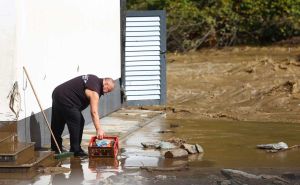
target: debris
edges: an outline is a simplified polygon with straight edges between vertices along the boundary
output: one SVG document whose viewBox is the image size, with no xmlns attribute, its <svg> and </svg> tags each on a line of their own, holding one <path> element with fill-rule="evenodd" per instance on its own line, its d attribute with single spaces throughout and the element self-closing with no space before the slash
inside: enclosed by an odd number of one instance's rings
<svg viewBox="0 0 300 185">
<path fill-rule="evenodd" d="M 182 149 L 172 149 L 174 150 L 170 150 L 165 153 L 165 158 L 173 158 L 182 157 L 186 157 L 188 156 L 188 152 L 186 150 Z"/>
<path fill-rule="evenodd" d="M 257 148 L 262 149 L 267 149 L 276 150 L 287 149 L 288 147 L 288 145 L 287 144 L 283 142 L 278 142 L 280 143 L 265 144 L 263 144 L 257 145 Z"/>
<path fill-rule="evenodd" d="M 175 133 L 175 131 L 171 130 L 162 130 L 158 131 L 158 133 Z"/>
<path fill-rule="evenodd" d="M 185 140 L 180 138 L 173 137 L 168 139 L 165 141 L 170 142 L 178 146 L 182 145 L 182 144 L 187 142 Z"/>
<path fill-rule="evenodd" d="M 198 153 L 197 149 L 195 145 L 187 144 L 183 144 L 179 147 L 186 150 L 189 154 L 193 154 Z"/>
<path fill-rule="evenodd" d="M 276 184 L 280 185 L 287 184 L 290 182 L 280 177 L 271 175 L 256 175 L 244 172 L 239 170 L 227 169 L 222 169 L 221 172 L 224 176 L 232 182 L 232 184 Z"/>
<path fill-rule="evenodd" d="M 149 171 L 149 172 L 154 171 L 179 171 L 188 169 L 188 166 L 186 165 L 182 166 L 170 167 L 145 167 L 143 166 L 139 168 L 142 169 Z"/>
<path fill-rule="evenodd" d="M 57 174 L 64 173 L 68 173 L 72 170 L 70 168 L 60 167 L 45 167 L 47 168 L 42 168 L 37 171 L 47 174 Z"/>
<path fill-rule="evenodd" d="M 101 139 L 96 139 L 95 142 L 96 146 L 99 147 L 111 147 L 113 145 L 113 141 L 108 139 L 103 139 L 99 140 Z"/>
<path fill-rule="evenodd" d="M 171 128 L 175 128 L 180 126 L 177 124 L 172 124 L 171 122 L 170 127 Z"/>
<path fill-rule="evenodd" d="M 280 151 L 284 151 L 289 150 L 300 147 L 300 145 L 295 145 L 290 147 L 289 147 L 285 149 L 276 150 L 272 149 L 271 150 L 267 150 L 267 152 L 274 153 L 276 153 Z"/>
<path fill-rule="evenodd" d="M 246 71 L 245 72 L 249 73 L 253 73 L 254 72 L 254 68 L 248 68 L 244 70 Z"/>
<path fill-rule="evenodd" d="M 8 99 L 9 97 L 9 107 L 15 115 L 16 117 L 17 120 L 19 116 L 19 112 L 21 111 L 21 96 L 19 91 L 18 82 L 16 81 L 13 86 L 7 97 Z"/>
</svg>

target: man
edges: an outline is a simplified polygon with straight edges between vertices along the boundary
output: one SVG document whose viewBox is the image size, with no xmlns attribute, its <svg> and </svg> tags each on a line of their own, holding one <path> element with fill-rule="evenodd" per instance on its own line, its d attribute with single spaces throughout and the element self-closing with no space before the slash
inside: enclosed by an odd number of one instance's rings
<svg viewBox="0 0 300 185">
<path fill-rule="evenodd" d="M 96 135 L 98 139 L 103 139 L 104 132 L 101 127 L 100 122 L 98 110 L 98 106 L 99 100 L 102 94 L 111 92 L 114 88 L 114 83 L 113 79 L 109 78 L 105 78 L 101 79 L 94 75 L 83 75 L 72 79 L 56 87 L 53 92 L 52 97 L 53 100 L 52 105 L 52 113 L 51 128 L 61 150 L 62 150 L 62 138 L 61 136 L 64 129 L 66 122 L 67 124 L 70 136 L 70 152 L 74 152 L 74 156 L 87 156 L 86 152 L 82 150 L 81 146 L 82 136 L 84 124 L 84 119 L 81 112 L 90 105 L 90 111 L 93 123 L 95 127 L 96 131 Z M 58 149 L 54 141 L 51 137 L 51 149 L 56 152 L 58 152 Z"/>
</svg>

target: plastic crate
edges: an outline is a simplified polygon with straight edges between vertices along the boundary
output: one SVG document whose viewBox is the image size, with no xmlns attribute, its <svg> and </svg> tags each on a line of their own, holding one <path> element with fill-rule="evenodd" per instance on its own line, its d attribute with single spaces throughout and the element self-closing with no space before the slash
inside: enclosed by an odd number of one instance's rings
<svg viewBox="0 0 300 185">
<path fill-rule="evenodd" d="M 95 143 L 95 142 L 97 138 L 96 136 L 92 136 L 90 140 L 88 149 L 89 157 L 105 157 L 116 158 L 118 153 L 119 145 L 119 141 L 117 136 L 104 136 L 103 139 L 109 139 L 114 141 L 113 146 L 107 147 L 98 147 Z"/>
</svg>

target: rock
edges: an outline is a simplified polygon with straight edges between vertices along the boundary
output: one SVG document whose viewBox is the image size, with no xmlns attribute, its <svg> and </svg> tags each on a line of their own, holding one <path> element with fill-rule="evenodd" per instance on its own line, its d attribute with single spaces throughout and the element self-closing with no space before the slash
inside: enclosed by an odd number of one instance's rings
<svg viewBox="0 0 300 185">
<path fill-rule="evenodd" d="M 179 147 L 186 150 L 189 154 L 193 154 L 198 153 L 198 152 L 195 145 L 187 144 L 183 144 Z"/>
<path fill-rule="evenodd" d="M 177 147 L 173 144 L 169 142 L 165 142 L 164 141 L 160 142 L 159 147 L 161 149 L 173 149 Z"/>
<path fill-rule="evenodd" d="M 280 143 L 265 144 L 263 144 L 257 145 L 257 148 L 262 149 L 267 149 L 276 150 L 287 149 L 288 147 L 288 145 L 287 144 L 283 142 L 278 142 Z"/>
<path fill-rule="evenodd" d="M 261 177 L 256 175 L 247 173 L 242 171 L 230 169 L 222 169 L 221 172 L 224 176 L 230 179 L 236 177 L 240 177 L 248 179 L 261 179 Z"/>
<path fill-rule="evenodd" d="M 142 142 L 141 145 L 145 148 L 154 149 L 156 149 L 160 148 L 160 142 Z"/>
<path fill-rule="evenodd" d="M 269 180 L 273 182 L 277 182 L 281 184 L 284 183 L 288 183 L 290 182 L 278 176 L 272 175 L 263 175 L 265 174 L 259 176 L 263 179 Z"/>
<path fill-rule="evenodd" d="M 198 144 L 195 144 L 196 149 L 198 153 L 203 153 L 204 151 L 202 147 Z"/>
<path fill-rule="evenodd" d="M 229 169 L 222 169 L 221 172 L 225 177 L 231 180 L 232 184 L 272 184 L 277 185 L 275 184 L 282 185 L 289 184 L 289 181 L 286 180 L 280 177 L 272 175 L 256 175 L 252 174 L 237 170 Z"/>
<path fill-rule="evenodd" d="M 300 173 L 298 172 L 299 173 L 293 172 L 288 172 L 284 173 L 280 176 L 283 178 L 289 179 L 292 180 L 299 180 L 300 178 Z"/>
<path fill-rule="evenodd" d="M 283 174 L 282 173 L 281 177 L 292 180 L 295 180 L 296 179 L 296 175 L 293 173 L 288 172 Z"/>
<path fill-rule="evenodd" d="M 188 156 L 188 152 L 184 149 L 172 149 L 174 150 L 170 150 L 165 153 L 165 158 L 175 158 L 182 157 L 186 157 Z"/>
<path fill-rule="evenodd" d="M 224 180 L 222 181 L 218 181 L 217 184 L 220 185 L 231 185 L 231 181 L 229 180 Z"/>
</svg>

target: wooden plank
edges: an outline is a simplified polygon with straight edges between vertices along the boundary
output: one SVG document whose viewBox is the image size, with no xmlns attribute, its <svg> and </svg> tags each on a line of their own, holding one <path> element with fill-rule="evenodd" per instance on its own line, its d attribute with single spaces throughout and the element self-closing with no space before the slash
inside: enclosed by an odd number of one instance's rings
<svg viewBox="0 0 300 185">
<path fill-rule="evenodd" d="M 160 39 L 160 37 L 158 36 L 154 36 L 140 37 L 127 37 L 126 35 L 126 41 L 132 41 L 136 42 L 143 41 L 159 41 Z"/>
<path fill-rule="evenodd" d="M 126 81 L 126 85 L 160 85 L 160 80 L 150 80 L 148 81 Z"/>
<path fill-rule="evenodd" d="M 125 70 L 128 71 L 153 71 L 157 70 L 158 71 L 160 70 L 160 66 L 132 66 L 130 67 L 126 67 Z"/>
<path fill-rule="evenodd" d="M 144 95 L 160 95 L 160 90 L 146 90 L 144 91 L 126 91 L 126 95 L 129 96 Z"/>
<path fill-rule="evenodd" d="M 150 17 L 126 17 L 126 21 L 129 22 L 134 22 L 149 21 L 160 21 L 160 17 L 158 16 L 152 17 L 148 16 Z"/>
<path fill-rule="evenodd" d="M 133 66 L 146 66 L 151 65 L 149 66 L 154 65 L 160 65 L 160 61 L 127 61 L 126 63 L 125 61 L 125 65 L 126 67 Z"/>
<path fill-rule="evenodd" d="M 160 47 L 158 46 L 140 46 L 136 47 L 125 47 L 125 51 L 160 51 Z"/>
<path fill-rule="evenodd" d="M 159 80 L 161 79 L 160 76 L 128 76 L 124 78 L 126 79 L 124 80 L 129 81 L 136 81 L 151 80 Z"/>
<path fill-rule="evenodd" d="M 135 90 L 160 90 L 160 85 L 143 85 L 139 86 L 126 86 L 126 91 Z"/>
<path fill-rule="evenodd" d="M 160 96 L 158 95 L 146 95 L 144 96 L 127 96 L 127 99 L 128 101 L 133 100 L 149 100 L 160 99 Z"/>
<path fill-rule="evenodd" d="M 145 41 L 131 42 L 133 41 L 129 42 L 131 41 L 127 42 L 126 40 L 125 45 L 126 46 L 160 46 L 160 41 Z"/>
<path fill-rule="evenodd" d="M 159 36 L 160 34 L 160 32 L 158 31 L 142 31 L 138 32 L 126 32 L 126 36 L 131 37 L 133 37 L 138 36 L 136 37 L 143 36 Z"/>
<path fill-rule="evenodd" d="M 148 61 L 146 60 L 151 61 L 156 60 L 160 60 L 160 56 L 130 56 L 130 57 L 128 56 L 124 58 L 126 59 L 125 60 L 126 62 L 131 61 Z"/>
<path fill-rule="evenodd" d="M 160 71 L 129 71 L 131 72 L 126 71 L 125 74 L 125 76 L 143 76 L 147 75 L 145 76 L 150 75 L 160 75 Z"/>
<path fill-rule="evenodd" d="M 135 31 L 160 31 L 160 27 L 158 26 L 150 26 L 148 27 L 126 27 L 126 32 Z"/>
<path fill-rule="evenodd" d="M 131 51 L 129 52 L 125 52 L 125 56 L 127 57 L 134 56 L 158 56 L 160 55 L 160 51 L 142 51 L 138 52 L 140 51 L 136 52 Z"/>
</svg>

